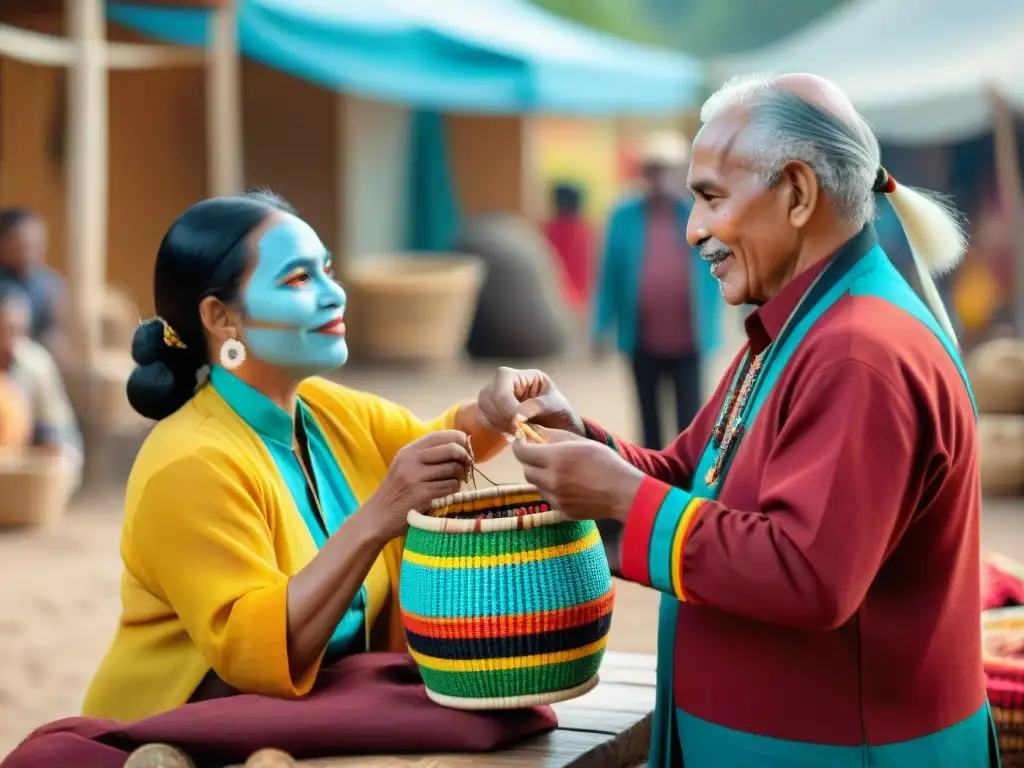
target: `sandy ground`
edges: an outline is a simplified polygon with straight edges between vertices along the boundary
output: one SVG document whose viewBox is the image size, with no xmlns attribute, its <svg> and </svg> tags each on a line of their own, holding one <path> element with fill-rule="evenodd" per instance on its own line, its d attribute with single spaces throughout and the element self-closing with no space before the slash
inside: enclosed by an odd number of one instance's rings
<svg viewBox="0 0 1024 768">
<path fill-rule="evenodd" d="M 123 482 L 115 482 L 109 490 L 80 497 L 66 518 L 46 531 L 0 533 L 0 756 L 5 755 L 31 728 L 58 718 L 76 714 L 86 685 L 113 632 L 118 617 L 120 564 L 118 554 Z M 483 367 L 435 372 L 368 369 L 346 371 L 345 383 L 382 394 L 425 416 L 439 412 L 452 401 L 473 396 L 488 378 L 492 367 Z M 633 434 L 634 412 L 632 395 L 624 368 L 614 359 L 598 365 L 570 362 L 545 366 L 578 409 L 624 435 Z M 632 585 L 621 583 L 609 646 L 615 650 L 654 652 L 657 595 Z M 1024 558 L 1024 505 L 1000 503 L 987 505 L 984 526 L 985 548 Z M 516 463 L 505 455 L 487 465 L 488 475 L 497 482 L 514 482 L 522 478 Z"/>
</svg>

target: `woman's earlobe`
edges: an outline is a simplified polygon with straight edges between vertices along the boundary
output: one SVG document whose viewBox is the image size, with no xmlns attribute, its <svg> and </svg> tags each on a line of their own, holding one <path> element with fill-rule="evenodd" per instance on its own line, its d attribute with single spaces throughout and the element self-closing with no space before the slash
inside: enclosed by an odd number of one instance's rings
<svg viewBox="0 0 1024 768">
<path fill-rule="evenodd" d="M 233 317 L 227 306 L 216 297 L 206 297 L 199 304 L 199 313 L 201 321 L 207 333 L 222 341 L 231 338 L 237 337 L 238 330 Z"/>
</svg>

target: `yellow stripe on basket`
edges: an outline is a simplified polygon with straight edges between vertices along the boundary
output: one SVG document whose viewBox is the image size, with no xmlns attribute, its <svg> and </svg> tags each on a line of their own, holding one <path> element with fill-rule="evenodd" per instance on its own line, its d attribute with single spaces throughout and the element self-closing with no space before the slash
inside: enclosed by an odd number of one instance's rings
<svg viewBox="0 0 1024 768">
<path fill-rule="evenodd" d="M 599 640 L 582 647 L 548 654 L 490 659 L 469 659 L 461 660 L 445 659 L 423 655 L 409 648 L 409 652 L 418 664 L 433 670 L 451 672 L 477 672 L 529 668 L 551 664 L 574 661 L 601 651 L 606 647 L 607 636 Z"/>
<path fill-rule="evenodd" d="M 690 500 L 681 517 L 674 533 L 670 565 L 673 590 L 678 600 L 686 603 L 687 599 L 682 582 L 682 566 L 683 550 L 697 513 L 706 500 L 695 497 Z"/>
<path fill-rule="evenodd" d="M 485 568 L 541 561 L 580 553 L 600 544 L 601 540 L 599 532 L 595 530 L 577 541 L 525 552 L 499 555 L 477 556 L 467 558 L 457 557 L 445 557 L 425 555 L 405 549 L 403 560 L 418 565 L 441 569 L 470 568 Z"/>
</svg>

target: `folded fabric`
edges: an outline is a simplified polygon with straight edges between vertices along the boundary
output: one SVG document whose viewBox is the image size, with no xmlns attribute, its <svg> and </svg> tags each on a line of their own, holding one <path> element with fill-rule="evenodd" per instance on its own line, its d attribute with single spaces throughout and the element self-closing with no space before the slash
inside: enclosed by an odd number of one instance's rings
<svg viewBox="0 0 1024 768">
<path fill-rule="evenodd" d="M 995 555 L 985 558 L 982 568 L 981 586 L 982 590 L 982 610 L 1024 604 L 1024 579 L 1020 578 L 1024 571 L 1024 566 L 1003 556 Z"/>
<path fill-rule="evenodd" d="M 76 717 L 57 721 L 36 730 L 0 764 L 0 768 L 49 768 L 66 764 L 95 768 L 122 768 L 129 753 L 145 743 L 158 742 L 174 744 L 190 755 L 200 768 L 209 768 L 244 762 L 253 752 L 270 746 L 287 752 L 299 759 L 358 754 L 384 754 L 489 751 L 556 728 L 558 722 L 549 706 L 506 712 L 470 712 L 443 708 L 428 699 L 417 668 L 408 655 L 392 653 L 368 653 L 350 656 L 323 670 L 311 695 L 299 700 L 283 700 L 252 694 L 199 702 L 132 723 Z"/>
</svg>

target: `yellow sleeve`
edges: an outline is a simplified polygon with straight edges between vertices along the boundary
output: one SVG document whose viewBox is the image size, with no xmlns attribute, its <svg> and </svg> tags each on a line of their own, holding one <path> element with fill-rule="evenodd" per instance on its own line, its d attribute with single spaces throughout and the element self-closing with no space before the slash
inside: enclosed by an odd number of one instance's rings
<svg viewBox="0 0 1024 768">
<path fill-rule="evenodd" d="M 201 451 L 177 460 L 152 475 L 141 491 L 131 523 L 126 561 L 134 563 L 181 619 L 189 635 L 216 674 L 229 685 L 242 692 L 288 698 L 304 696 L 313 687 L 320 661 L 294 679 L 289 664 L 287 641 L 287 595 L 289 576 L 279 570 L 268 520 L 257 502 L 258 494 L 246 485 L 246 473 L 225 454 L 208 455 Z"/>
<path fill-rule="evenodd" d="M 390 465 L 398 451 L 406 445 L 432 432 L 456 428 L 456 419 L 461 406 L 457 404 L 447 410 L 437 418 L 430 420 L 423 420 L 413 414 L 405 407 L 377 396 L 366 393 L 359 393 L 359 398 L 363 407 L 373 440 L 379 449 L 385 462 Z"/>
</svg>

